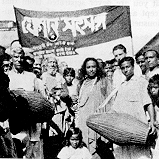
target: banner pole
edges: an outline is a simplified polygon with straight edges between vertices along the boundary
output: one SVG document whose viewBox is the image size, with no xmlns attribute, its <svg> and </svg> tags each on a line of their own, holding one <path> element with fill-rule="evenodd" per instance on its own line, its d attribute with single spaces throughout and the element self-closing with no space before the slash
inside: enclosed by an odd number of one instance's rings
<svg viewBox="0 0 159 159">
<path fill-rule="evenodd" d="M 132 50 L 132 55 L 134 58 L 135 54 L 134 51 L 133 38 L 131 37 Z"/>
</svg>

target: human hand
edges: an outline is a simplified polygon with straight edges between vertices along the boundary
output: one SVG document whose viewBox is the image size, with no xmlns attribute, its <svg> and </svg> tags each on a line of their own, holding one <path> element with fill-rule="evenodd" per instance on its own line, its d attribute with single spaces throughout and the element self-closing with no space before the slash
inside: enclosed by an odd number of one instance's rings
<svg viewBox="0 0 159 159">
<path fill-rule="evenodd" d="M 71 108 L 74 112 L 77 112 L 79 109 L 78 104 L 74 104 Z"/>
<path fill-rule="evenodd" d="M 61 96 L 61 90 L 57 90 L 56 92 L 56 96 Z"/>
<path fill-rule="evenodd" d="M 73 104 L 76 104 L 78 100 L 78 96 L 76 95 L 72 95 L 71 97 Z"/>
<path fill-rule="evenodd" d="M 156 132 L 156 128 L 154 122 L 150 122 L 149 125 L 149 135 L 154 135 Z"/>
<path fill-rule="evenodd" d="M 159 122 L 157 121 L 156 122 L 155 120 L 154 125 L 158 130 L 159 128 Z"/>
</svg>

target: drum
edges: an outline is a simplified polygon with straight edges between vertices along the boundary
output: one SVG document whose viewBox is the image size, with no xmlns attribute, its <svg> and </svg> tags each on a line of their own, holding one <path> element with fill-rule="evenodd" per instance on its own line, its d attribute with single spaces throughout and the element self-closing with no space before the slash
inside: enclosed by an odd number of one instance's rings
<svg viewBox="0 0 159 159">
<path fill-rule="evenodd" d="M 29 121 L 29 117 L 32 121 L 39 122 L 44 122 L 49 120 L 53 117 L 54 113 L 54 111 L 55 107 L 53 103 L 51 103 L 39 93 L 35 92 L 28 91 L 22 90 L 16 90 L 12 91 L 14 93 L 17 103 L 17 110 L 21 111 L 21 113 L 25 116 L 26 116 L 26 114 Z"/>
<path fill-rule="evenodd" d="M 130 115 L 122 113 L 110 112 L 112 113 L 94 114 L 89 116 L 86 122 L 87 126 L 102 136 L 116 144 L 121 145 L 135 144 L 140 145 L 145 145 L 147 142 L 149 130 L 148 124 L 146 124 L 137 119 Z"/>
</svg>

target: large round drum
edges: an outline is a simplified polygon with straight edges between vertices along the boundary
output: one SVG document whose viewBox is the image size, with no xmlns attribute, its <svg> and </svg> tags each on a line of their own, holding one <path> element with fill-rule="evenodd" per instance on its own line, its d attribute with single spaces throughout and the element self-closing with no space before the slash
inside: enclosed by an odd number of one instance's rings
<svg viewBox="0 0 159 159">
<path fill-rule="evenodd" d="M 149 133 L 149 129 L 148 125 L 131 116 L 127 114 L 122 113 L 110 112 L 112 113 L 107 113 L 90 115 L 86 122 L 87 126 L 102 136 L 115 143 L 119 145 L 137 144 L 144 145 L 147 143 L 148 133 Z"/>
<path fill-rule="evenodd" d="M 33 122 L 44 122 L 49 120 L 53 117 L 54 113 L 55 105 L 51 103 L 39 93 L 35 92 L 28 91 L 22 90 L 13 90 L 15 91 L 11 91 L 14 93 L 16 101 L 17 101 L 17 109 L 20 114 L 20 112 L 25 116 L 23 117 L 27 117 L 27 119 L 32 121 Z"/>
</svg>

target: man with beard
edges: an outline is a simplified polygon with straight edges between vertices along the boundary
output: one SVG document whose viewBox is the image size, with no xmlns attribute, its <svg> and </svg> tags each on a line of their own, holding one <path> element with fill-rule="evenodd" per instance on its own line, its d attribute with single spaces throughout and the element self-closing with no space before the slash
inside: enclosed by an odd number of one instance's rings
<svg viewBox="0 0 159 159">
<path fill-rule="evenodd" d="M 52 120 L 45 123 L 46 131 L 45 136 L 46 142 L 44 142 L 45 147 L 44 148 L 44 152 L 45 152 L 44 156 L 49 156 L 49 158 L 55 158 L 53 157 L 57 156 L 57 152 L 61 149 L 63 139 L 65 131 L 65 119 L 67 107 L 65 102 L 64 101 L 68 96 L 68 91 L 67 86 L 65 80 L 61 74 L 59 72 L 59 68 L 57 59 L 53 56 L 52 56 L 45 58 L 46 62 L 46 72 L 43 72 L 41 76 L 42 81 L 44 86 L 44 95 L 49 101 L 55 105 L 55 112 L 53 118 L 52 116 Z M 52 149 L 54 149 L 54 153 L 52 153 Z"/>
<path fill-rule="evenodd" d="M 66 105 L 63 101 L 64 98 L 68 96 L 68 91 L 67 86 L 65 80 L 61 74 L 59 72 L 58 63 L 56 58 L 52 56 L 46 59 L 47 61 L 47 71 L 43 73 L 41 77 L 45 88 L 45 96 L 51 103 L 55 103 L 56 108 L 55 109 L 55 114 L 53 118 L 53 120 L 58 126 L 63 133 L 65 128 L 64 125 L 64 118 L 66 110 Z"/>
</svg>

